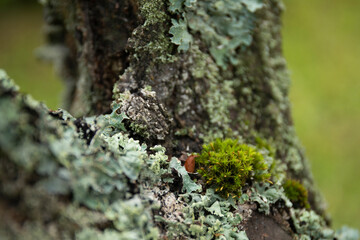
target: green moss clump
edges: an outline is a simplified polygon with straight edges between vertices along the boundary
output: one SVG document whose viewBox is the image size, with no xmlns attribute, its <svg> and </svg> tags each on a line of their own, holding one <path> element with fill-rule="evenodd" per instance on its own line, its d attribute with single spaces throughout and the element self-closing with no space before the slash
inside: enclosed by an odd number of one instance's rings
<svg viewBox="0 0 360 240">
<path fill-rule="evenodd" d="M 295 180 L 289 179 L 283 184 L 283 186 L 285 194 L 294 205 L 295 208 L 310 208 L 310 206 L 308 202 L 308 193 L 305 187 L 299 182 Z"/>
<path fill-rule="evenodd" d="M 269 181 L 270 175 L 268 171 L 268 167 L 264 160 L 263 156 L 252 147 L 245 144 L 239 144 L 237 140 L 233 139 L 224 139 L 226 140 L 216 139 L 215 141 L 203 146 L 203 149 L 200 156 L 196 158 L 196 163 L 197 171 L 205 180 L 207 185 L 214 186 L 217 192 L 218 192 L 223 196 L 229 197 L 231 195 L 234 197 L 241 196 L 242 187 L 248 182 L 253 180 L 256 181 Z"/>
</svg>

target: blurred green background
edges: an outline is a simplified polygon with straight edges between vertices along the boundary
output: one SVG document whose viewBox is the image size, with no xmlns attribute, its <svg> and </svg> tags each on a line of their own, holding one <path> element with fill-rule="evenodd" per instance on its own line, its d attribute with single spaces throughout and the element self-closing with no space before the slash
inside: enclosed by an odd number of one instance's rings
<svg viewBox="0 0 360 240">
<path fill-rule="evenodd" d="M 57 109 L 59 106 L 62 88 L 62 83 L 53 71 L 52 65 L 37 61 L 34 53 L 35 49 L 43 44 L 42 26 L 43 22 L 42 6 L 34 0 L 0 0 L 0 68 L 4 69 L 16 82 L 20 86 L 22 91 L 29 93 L 36 99 L 43 101 L 52 109 Z"/>
<path fill-rule="evenodd" d="M 307 155 L 311 162 L 314 177 L 318 185 L 328 202 L 330 212 L 333 217 L 334 226 L 337 228 L 344 224 L 360 229 L 360 146 L 360 83 L 360 0 L 331 1 L 325 0 L 302 1 L 298 0 L 284 0 L 287 9 L 284 15 L 283 22 L 284 54 L 288 62 L 292 80 L 291 98 L 295 125 L 299 136 L 307 151 Z M 33 0 L 0 0 L 0 68 L 4 68 L 8 73 L 21 87 L 22 91 L 30 93 L 37 99 L 43 101 L 51 108 L 56 109 L 59 105 L 60 94 L 62 87 L 60 80 L 53 74 L 52 66 L 36 61 L 33 53 L 35 48 L 43 43 L 41 31 L 42 21 L 41 7 Z"/>
<path fill-rule="evenodd" d="M 336 227 L 345 224 L 360 229 L 360 96 L 360 0 L 345 0 L 339 1 L 319 0 L 307 1 L 283 0 L 287 7 L 283 20 L 284 55 L 287 60 L 289 69 L 291 73 L 292 85 L 290 96 L 292 103 L 292 110 L 297 133 L 306 149 L 307 155 L 311 162 L 314 177 L 318 185 L 328 202 L 329 210 L 332 216 Z"/>
</svg>

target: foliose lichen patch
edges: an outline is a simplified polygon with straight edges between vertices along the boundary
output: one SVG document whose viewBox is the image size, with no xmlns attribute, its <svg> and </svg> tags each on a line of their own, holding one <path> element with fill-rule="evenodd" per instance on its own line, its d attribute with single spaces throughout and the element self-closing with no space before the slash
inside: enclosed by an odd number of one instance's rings
<svg viewBox="0 0 360 240">
<path fill-rule="evenodd" d="M 254 28 L 254 17 L 253 13 L 262 7 L 262 1 L 249 1 L 245 0 L 237 1 L 230 0 L 220 1 L 210 0 L 206 1 L 186 0 L 170 0 L 169 10 L 173 13 L 178 13 L 182 17 L 179 21 L 172 19 L 172 26 L 169 33 L 173 35 L 171 39 L 173 43 L 179 46 L 177 50 L 188 50 L 192 40 L 192 38 L 187 29 L 188 27 L 193 34 L 200 34 L 202 40 L 207 44 L 211 55 L 219 66 L 226 70 L 228 63 L 234 64 L 238 64 L 237 53 L 238 48 L 250 46 L 252 39 L 252 32 Z"/>
<path fill-rule="evenodd" d="M 162 148 L 153 148 L 153 154 L 147 155 L 146 146 L 128 137 L 122 124 L 125 115 L 117 113 L 115 107 L 112 114 L 97 117 L 76 120 L 63 110 L 49 113 L 45 106 L 30 98 L 16 92 L 17 87 L 12 84 L 8 77 L 1 71 L 0 88 L 0 110 L 1 114 L 0 127 L 1 176 L 2 182 L 1 194 L 7 199 L 13 197 L 23 199 L 20 208 L 29 208 L 33 210 L 22 212 L 27 227 L 15 232 L 11 230 L 18 225 L 16 221 L 10 221 L 3 225 L 1 232 L 5 231 L 7 237 L 23 238 L 17 234 L 23 234 L 26 239 L 62 239 L 76 234 L 77 239 L 113 238 L 122 239 L 158 239 L 159 232 L 152 221 L 152 209 L 157 208 L 143 193 L 143 187 L 141 183 L 134 189 L 135 182 L 142 181 L 151 183 L 159 180 L 157 170 L 149 173 L 149 169 L 155 169 L 155 164 L 160 164 L 165 155 Z M 42 213 L 42 203 L 47 199 L 54 199 L 46 205 L 49 211 L 45 211 L 56 225 L 48 229 L 43 222 L 45 216 L 38 216 L 34 218 L 34 214 Z M 13 174 L 24 175 L 25 179 L 14 183 L 11 179 Z M 62 202 L 59 197 L 72 195 L 70 203 Z M 29 184 L 27 178 L 33 178 L 37 175 L 35 184 Z M 93 133 L 89 143 L 85 137 Z M 62 232 L 57 236 L 51 236 L 58 231 Z M 32 191 L 32 195 L 27 194 L 27 190 Z"/>
</svg>

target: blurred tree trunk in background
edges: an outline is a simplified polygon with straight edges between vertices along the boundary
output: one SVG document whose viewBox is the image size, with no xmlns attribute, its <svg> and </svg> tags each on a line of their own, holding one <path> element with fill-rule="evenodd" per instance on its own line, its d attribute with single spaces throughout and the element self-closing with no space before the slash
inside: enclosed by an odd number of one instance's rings
<svg viewBox="0 0 360 240">
<path fill-rule="evenodd" d="M 73 116 L 80 117 L 111 113 L 111 102 L 129 117 L 123 122 L 131 136 L 150 147 L 160 144 L 165 147 L 167 156 L 179 157 L 184 153 L 200 152 L 202 144 L 218 138 L 237 138 L 246 143 L 255 145 L 264 139 L 275 151 L 275 157 L 285 164 L 287 177 L 298 180 L 308 189 L 311 208 L 320 215 L 324 216 L 324 204 L 314 186 L 307 162 L 293 128 L 288 97 L 289 81 L 285 61 L 282 55 L 281 22 L 282 3 L 277 0 L 252 1 L 244 0 L 215 1 L 175 0 L 113 0 L 105 1 L 83 0 L 74 1 L 44 0 L 45 31 L 48 44 L 42 48 L 42 57 L 53 61 L 66 86 L 64 106 Z M 281 223 L 273 211 L 269 217 L 257 212 L 245 227 L 249 239 L 259 239 L 263 236 L 277 236 L 281 239 L 291 239 L 291 231 L 288 225 Z M 37 213 L 21 213 L 21 218 L 36 219 Z M 42 221 L 50 226 L 56 217 Z M 260 224 L 268 224 L 271 229 L 260 228 Z M 11 157 L 3 148 L 3 156 Z M 38 176 L 34 175 L 33 183 L 38 181 Z M 111 226 L 104 225 L 97 228 L 104 229 Z M 289 221 L 283 215 L 283 222 Z M 42 208 L 34 207 L 34 212 Z M 81 125 L 78 119 L 77 128 Z"/>
</svg>

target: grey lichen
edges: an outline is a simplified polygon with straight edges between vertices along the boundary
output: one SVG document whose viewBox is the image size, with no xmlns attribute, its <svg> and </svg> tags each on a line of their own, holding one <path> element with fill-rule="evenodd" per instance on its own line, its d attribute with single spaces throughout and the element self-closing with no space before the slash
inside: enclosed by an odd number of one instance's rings
<svg viewBox="0 0 360 240">
<path fill-rule="evenodd" d="M 128 91 L 119 94 L 116 101 L 119 105 L 119 111 L 124 112 L 131 122 L 130 127 L 134 132 L 147 139 L 152 138 L 150 139 L 164 140 L 170 129 L 171 121 L 167 115 L 167 111 L 166 110 L 161 103 L 159 103 L 156 97 L 156 93 L 154 91 L 150 91 L 146 89 L 141 89 L 138 94 L 132 94 Z"/>
</svg>

